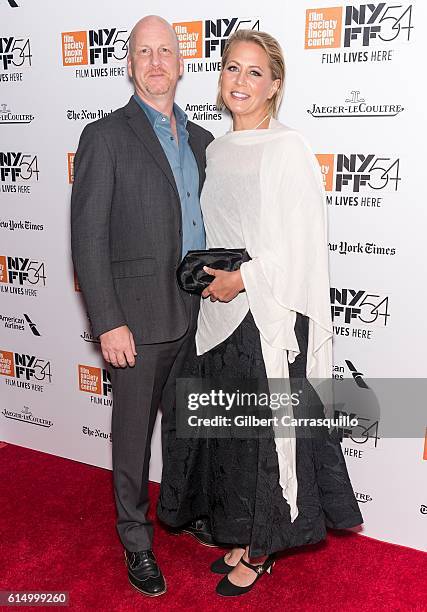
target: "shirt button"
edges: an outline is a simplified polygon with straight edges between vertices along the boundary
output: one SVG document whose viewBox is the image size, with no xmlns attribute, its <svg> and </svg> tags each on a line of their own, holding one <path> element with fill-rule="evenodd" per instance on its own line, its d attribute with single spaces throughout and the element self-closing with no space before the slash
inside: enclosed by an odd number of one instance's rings
<svg viewBox="0 0 427 612">
<path fill-rule="evenodd" d="M 196 222 L 194 219 L 192 222 L 194 227 L 195 225 L 196 227 Z"/>
<path fill-rule="evenodd" d="M 170 140 L 173 141 L 174 139 L 174 137 L 172 136 L 170 136 Z"/>
<path fill-rule="evenodd" d="M 189 196 L 191 195 L 189 191 L 187 191 L 187 197 L 191 197 Z"/>
<path fill-rule="evenodd" d="M 164 122 L 166 121 L 166 117 L 162 116 L 161 121 Z"/>
</svg>

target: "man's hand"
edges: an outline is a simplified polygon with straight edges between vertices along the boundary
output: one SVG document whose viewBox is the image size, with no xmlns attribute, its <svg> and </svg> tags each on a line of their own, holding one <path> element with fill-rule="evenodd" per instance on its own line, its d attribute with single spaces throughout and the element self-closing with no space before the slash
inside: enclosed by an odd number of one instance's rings
<svg viewBox="0 0 427 612">
<path fill-rule="evenodd" d="M 102 353 L 105 361 L 116 367 L 120 367 L 124 368 L 128 365 L 132 367 L 135 365 L 135 357 L 137 354 L 132 333 L 126 325 L 124 325 L 104 333 L 99 336 L 101 344 Z"/>
<path fill-rule="evenodd" d="M 204 271 L 215 278 L 208 287 L 203 290 L 202 295 L 203 299 L 209 297 L 211 301 L 229 302 L 235 298 L 240 291 L 244 290 L 244 286 L 241 275 L 240 270 L 230 272 L 214 269 L 204 266 Z"/>
</svg>

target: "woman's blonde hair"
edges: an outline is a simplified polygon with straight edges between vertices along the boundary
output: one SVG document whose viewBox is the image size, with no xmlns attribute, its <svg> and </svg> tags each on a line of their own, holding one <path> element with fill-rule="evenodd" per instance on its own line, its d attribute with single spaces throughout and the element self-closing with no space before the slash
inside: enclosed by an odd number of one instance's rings
<svg viewBox="0 0 427 612">
<path fill-rule="evenodd" d="M 283 96 L 285 73 L 285 64 L 282 50 L 277 40 L 266 32 L 244 29 L 236 31 L 228 40 L 223 52 L 221 60 L 222 62 L 222 68 L 219 79 L 218 86 L 218 92 L 216 104 L 219 109 L 225 108 L 225 104 L 221 94 L 221 83 L 222 73 L 229 57 L 231 48 L 234 43 L 241 42 L 251 42 L 257 44 L 266 52 L 271 70 L 273 80 L 280 79 L 280 84 L 273 97 L 269 100 L 268 109 L 269 114 L 276 117 Z"/>
</svg>

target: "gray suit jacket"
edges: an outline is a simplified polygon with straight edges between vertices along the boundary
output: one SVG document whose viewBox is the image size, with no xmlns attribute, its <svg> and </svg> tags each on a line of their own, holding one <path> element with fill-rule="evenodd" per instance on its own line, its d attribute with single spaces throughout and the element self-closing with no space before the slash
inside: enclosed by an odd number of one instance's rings
<svg viewBox="0 0 427 612">
<path fill-rule="evenodd" d="M 71 202 L 72 252 L 74 265 L 85 300 L 94 336 L 127 323 L 138 345 L 176 340 L 186 332 L 189 323 L 185 301 L 195 298 L 179 289 L 176 278 L 176 269 L 181 259 L 182 237 L 180 200 L 172 171 L 159 141 L 144 112 L 132 97 L 126 106 L 99 120 L 87 125 L 82 133 L 74 162 L 74 180 Z M 198 165 L 200 181 L 199 195 L 205 178 L 205 149 L 214 137 L 207 131 L 188 120 L 189 142 Z"/>
</svg>

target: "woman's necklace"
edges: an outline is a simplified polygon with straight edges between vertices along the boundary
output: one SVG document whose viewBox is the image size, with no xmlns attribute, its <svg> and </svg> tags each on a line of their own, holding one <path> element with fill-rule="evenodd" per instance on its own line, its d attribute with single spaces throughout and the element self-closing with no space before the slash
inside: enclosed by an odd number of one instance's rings
<svg viewBox="0 0 427 612">
<path fill-rule="evenodd" d="M 268 118 L 270 117 L 270 114 L 267 114 L 254 128 L 250 128 L 252 131 L 252 129 L 255 130 Z M 246 131 L 244 130 L 235 130 L 233 127 L 233 132 L 236 131 Z"/>
<path fill-rule="evenodd" d="M 256 128 L 250 128 L 252 129 L 256 129 L 268 118 L 269 118 L 270 115 L 268 114 L 254 127 Z"/>
</svg>

